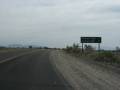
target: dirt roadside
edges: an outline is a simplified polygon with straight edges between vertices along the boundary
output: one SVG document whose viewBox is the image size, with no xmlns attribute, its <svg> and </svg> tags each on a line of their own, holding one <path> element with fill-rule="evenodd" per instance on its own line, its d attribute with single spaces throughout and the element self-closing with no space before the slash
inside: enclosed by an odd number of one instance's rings
<svg viewBox="0 0 120 90">
<path fill-rule="evenodd" d="M 61 51 L 55 50 L 57 51 L 51 51 L 50 57 L 52 62 L 54 66 L 63 76 L 72 86 L 75 90 L 120 90 L 120 74 L 116 73 L 112 70 L 109 70 L 103 67 L 101 67 L 97 65 L 79 59 L 69 55 L 62 51 Z"/>
</svg>

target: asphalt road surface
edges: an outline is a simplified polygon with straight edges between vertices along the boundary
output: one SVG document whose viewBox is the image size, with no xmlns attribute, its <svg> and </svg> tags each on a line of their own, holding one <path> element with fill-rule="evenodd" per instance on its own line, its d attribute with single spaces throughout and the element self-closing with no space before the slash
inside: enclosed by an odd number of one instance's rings
<svg viewBox="0 0 120 90">
<path fill-rule="evenodd" d="M 41 50 L 39 51 L 27 54 L 13 60 L 5 62 L 0 64 L 0 90 L 70 90 L 71 87 L 69 85 L 59 73 L 55 71 L 55 70 L 50 61 L 49 56 L 50 51 L 48 50 Z"/>
</svg>

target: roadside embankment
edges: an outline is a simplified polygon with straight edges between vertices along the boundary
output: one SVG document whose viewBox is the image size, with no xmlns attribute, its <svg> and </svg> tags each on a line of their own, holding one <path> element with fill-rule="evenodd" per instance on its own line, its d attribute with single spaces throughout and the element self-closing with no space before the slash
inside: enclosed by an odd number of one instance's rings
<svg viewBox="0 0 120 90">
<path fill-rule="evenodd" d="M 77 58 L 68 54 L 63 51 L 57 50 L 53 50 L 55 51 L 51 51 L 51 53 L 50 57 L 52 62 L 54 66 L 63 76 L 73 87 L 76 90 L 120 90 L 120 76 L 117 72 L 116 74 L 112 69 L 107 69 L 104 67 L 99 66 L 99 65 L 94 63 L 94 62 L 87 61 L 79 58 Z"/>
</svg>

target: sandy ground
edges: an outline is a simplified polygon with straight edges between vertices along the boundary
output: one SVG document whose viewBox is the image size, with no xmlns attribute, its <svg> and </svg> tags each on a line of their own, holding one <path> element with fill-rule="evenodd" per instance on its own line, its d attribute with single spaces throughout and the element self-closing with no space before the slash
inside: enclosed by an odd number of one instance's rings
<svg viewBox="0 0 120 90">
<path fill-rule="evenodd" d="M 96 64 L 91 62 L 91 63 L 81 59 L 79 59 L 75 57 L 69 55 L 62 51 L 61 51 L 55 50 L 57 51 L 52 51 L 50 55 L 51 60 L 54 66 L 63 76 L 72 86 L 75 90 L 120 90 L 120 74 L 116 73 L 112 70 L 106 69 L 105 67 L 101 67 Z"/>
</svg>

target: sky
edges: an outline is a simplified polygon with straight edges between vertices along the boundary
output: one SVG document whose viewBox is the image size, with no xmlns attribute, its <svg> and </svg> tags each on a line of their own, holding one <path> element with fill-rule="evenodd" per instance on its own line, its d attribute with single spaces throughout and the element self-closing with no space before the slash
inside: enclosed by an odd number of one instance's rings
<svg viewBox="0 0 120 90">
<path fill-rule="evenodd" d="M 81 46 L 80 41 L 80 37 L 83 36 L 101 36 L 102 38 L 102 48 L 115 48 L 116 46 L 120 46 L 120 0 L 0 0 L 0 45 L 20 44 L 25 45 L 32 45 L 56 47 L 64 47 L 67 45 L 71 45 L 74 43 L 79 43 Z"/>
</svg>

